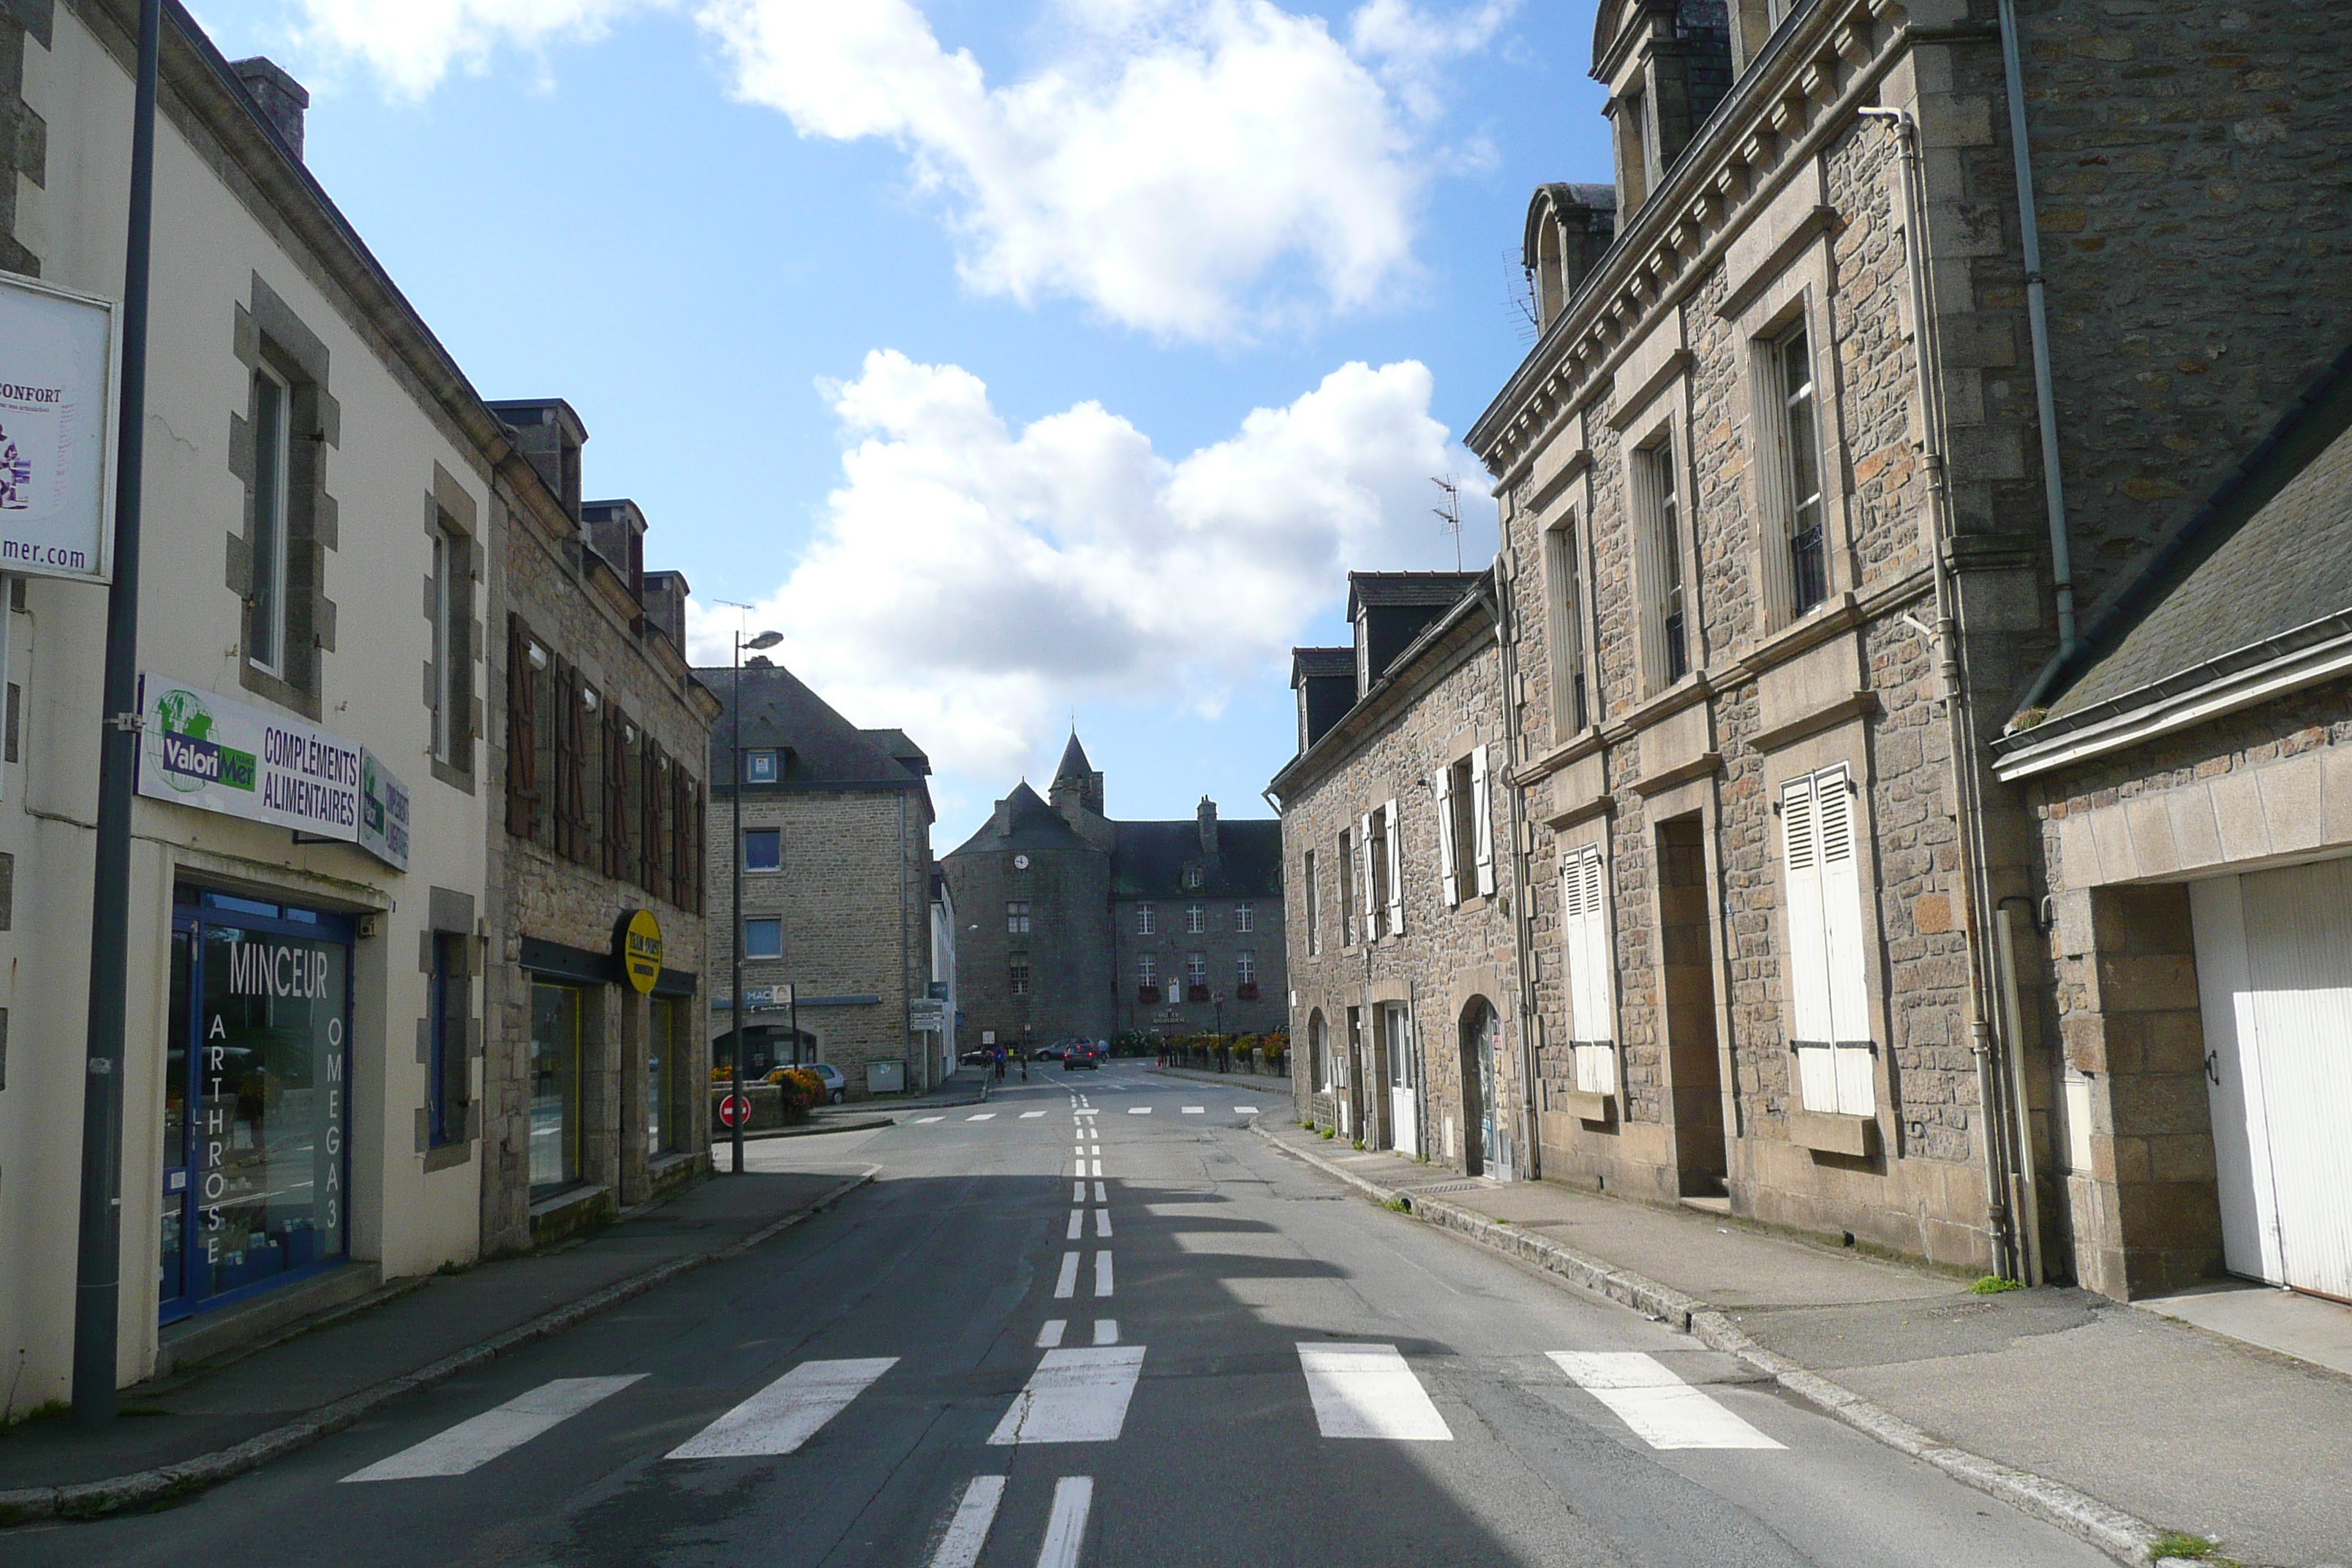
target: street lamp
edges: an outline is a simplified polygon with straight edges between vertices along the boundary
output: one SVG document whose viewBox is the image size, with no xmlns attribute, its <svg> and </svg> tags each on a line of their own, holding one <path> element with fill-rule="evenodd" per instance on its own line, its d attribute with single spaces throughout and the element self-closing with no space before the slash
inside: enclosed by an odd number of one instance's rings
<svg viewBox="0 0 2352 1568">
<path fill-rule="evenodd" d="M 743 1122 L 749 1118 L 742 1073 L 745 1009 L 742 974 L 744 919 L 741 905 L 741 877 L 744 851 L 741 790 L 744 779 L 740 734 L 740 677 L 744 649 L 765 650 L 782 642 L 782 634 L 767 630 L 746 640 L 740 629 L 734 634 L 730 727 L 732 757 L 730 837 L 732 847 L 730 941 L 731 960 L 730 1047 L 731 1089 L 738 1112 L 731 1129 L 732 1174 L 744 1171 Z"/>
</svg>

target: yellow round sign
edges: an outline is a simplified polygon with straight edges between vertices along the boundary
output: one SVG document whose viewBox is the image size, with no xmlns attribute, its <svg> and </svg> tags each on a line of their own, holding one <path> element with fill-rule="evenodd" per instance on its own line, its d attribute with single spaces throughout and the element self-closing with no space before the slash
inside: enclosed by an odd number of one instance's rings
<svg viewBox="0 0 2352 1568">
<path fill-rule="evenodd" d="M 620 926 L 617 956 L 629 984 L 639 994 L 650 994 L 657 984 L 663 966 L 664 946 L 660 927 L 651 911 L 640 909 L 628 915 Z"/>
</svg>

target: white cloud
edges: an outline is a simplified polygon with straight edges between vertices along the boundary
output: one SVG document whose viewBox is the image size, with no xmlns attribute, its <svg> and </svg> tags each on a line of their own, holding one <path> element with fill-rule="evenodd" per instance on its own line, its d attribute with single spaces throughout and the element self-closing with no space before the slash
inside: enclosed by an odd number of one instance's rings
<svg viewBox="0 0 2352 1568">
<path fill-rule="evenodd" d="M 1073 297 L 1117 322 L 1163 337 L 1229 342 L 1290 321 L 1381 306 L 1414 280 L 1412 244 L 1421 192 L 1433 172 L 1461 158 L 1429 140 L 1442 111 L 1442 68 L 1486 46 L 1517 1 L 1488 0 L 1459 14 L 1422 12 L 1405 0 L 1367 0 L 1338 38 L 1322 19 L 1260 0 L 1052 0 L 1034 35 L 1043 62 L 1012 79 L 992 80 L 970 50 L 948 50 L 913 0 L 693 0 L 695 19 L 720 48 L 734 94 L 782 112 L 807 138 L 891 140 L 905 151 L 917 193 L 937 202 L 958 241 L 958 268 L 970 289 L 1029 303 L 1045 297 Z M 326 57 L 365 60 L 403 93 L 426 92 L 451 68 L 482 68 L 499 48 L 595 37 L 625 14 L 684 6 L 688 0 L 290 0 L 300 8 L 299 37 Z"/>
<path fill-rule="evenodd" d="M 1232 437 L 1170 461 L 1130 423 L 1089 401 L 1014 429 L 995 411 L 980 380 L 956 365 L 922 365 L 890 351 L 870 353 L 856 381 L 825 388 L 850 446 L 812 547 L 751 620 L 787 634 L 777 656 L 858 723 L 908 729 L 946 770 L 1001 780 L 1012 773 L 1074 704 L 1100 701 L 1180 703 L 1213 713 L 1238 682 L 1279 680 L 1282 656 L 1341 589 L 1347 568 L 1425 563 L 1434 554 L 1428 477 L 1449 467 L 1447 431 L 1428 414 L 1432 376 L 1422 363 L 1345 364 L 1286 406 L 1255 410 Z M 698 662 L 724 662 L 734 611 L 695 609 L 689 630 Z"/>
</svg>

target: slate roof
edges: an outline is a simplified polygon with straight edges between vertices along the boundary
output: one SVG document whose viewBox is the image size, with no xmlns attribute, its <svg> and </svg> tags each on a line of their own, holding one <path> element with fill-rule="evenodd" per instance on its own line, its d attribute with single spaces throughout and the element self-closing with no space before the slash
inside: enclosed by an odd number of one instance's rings
<svg viewBox="0 0 2352 1568">
<path fill-rule="evenodd" d="M 1484 572 L 1436 573 L 1378 573 L 1352 572 L 1349 574 L 1349 589 L 1348 617 L 1353 621 L 1360 607 L 1395 605 L 1449 607 L 1481 581 Z"/>
<path fill-rule="evenodd" d="M 1068 778 L 1085 782 L 1090 778 L 1094 771 L 1074 728 L 1054 775 L 1056 781 Z"/>
<path fill-rule="evenodd" d="M 1005 800 L 1004 826 L 1000 832 L 998 816 L 992 813 L 982 827 L 946 858 L 970 853 L 1021 850 L 1078 849 L 1097 852 L 1024 780 Z"/>
<path fill-rule="evenodd" d="M 743 748 L 788 750 L 780 784 L 752 788 L 808 789 L 904 789 L 928 791 L 922 774 L 929 771 L 928 760 L 901 731 L 863 731 L 852 724 L 782 665 L 748 665 L 741 672 Z M 695 677 L 718 698 L 722 711 L 712 727 L 709 776 L 717 792 L 725 793 L 732 772 L 734 671 L 730 668 L 696 668 Z M 921 759 L 920 771 L 898 758 Z"/>
<path fill-rule="evenodd" d="M 1233 897 L 1276 899 L 1280 898 L 1281 832 L 1279 821 L 1249 819 L 1221 821 L 1218 826 L 1218 854 L 1211 858 L 1202 854 L 1198 822 L 1189 820 L 1117 822 L 1111 876 L 1111 896 L 1115 899 L 1205 899 Z M 1181 885 L 1186 864 L 1197 864 L 1204 873 L 1202 887 L 1188 889 Z"/>
<path fill-rule="evenodd" d="M 1352 680 L 1355 674 L 1355 653 L 1351 647 L 1294 647 L 1292 683 L 1294 688 L 1302 680 L 1309 678 L 1343 677 Z"/>
<path fill-rule="evenodd" d="M 2011 737 L 2012 743 L 2029 743 L 2052 732 L 2048 725 L 2126 710 L 2345 629 L 2332 623 L 2352 615 L 2352 349 L 2345 351 L 2263 441 L 2246 457 L 2170 542 L 2088 631 L 2042 723 Z"/>
</svg>

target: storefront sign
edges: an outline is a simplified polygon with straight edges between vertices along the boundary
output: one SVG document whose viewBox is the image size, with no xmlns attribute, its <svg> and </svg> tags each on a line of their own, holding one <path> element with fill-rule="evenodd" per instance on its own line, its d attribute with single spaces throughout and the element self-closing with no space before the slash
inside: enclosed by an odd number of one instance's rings
<svg viewBox="0 0 2352 1568">
<path fill-rule="evenodd" d="M 614 938 L 614 960 L 632 988 L 642 994 L 650 994 L 659 981 L 663 961 L 663 939 L 659 925 L 651 912 L 641 909 L 625 913 L 615 924 Z"/>
<path fill-rule="evenodd" d="M 387 766 L 357 744 L 302 721 L 151 674 L 142 677 L 142 710 L 144 720 L 137 791 L 151 798 L 280 826 L 309 836 L 353 843 L 398 869 L 406 869 L 409 855 L 409 795 Z"/>
<path fill-rule="evenodd" d="M 118 375 L 115 305 L 11 276 L 0 280 L 0 573 L 37 574 L 102 583 L 110 577 L 111 448 Z"/>
</svg>

